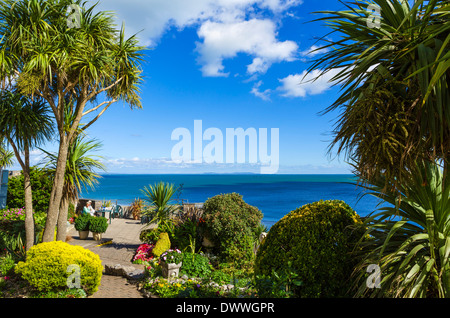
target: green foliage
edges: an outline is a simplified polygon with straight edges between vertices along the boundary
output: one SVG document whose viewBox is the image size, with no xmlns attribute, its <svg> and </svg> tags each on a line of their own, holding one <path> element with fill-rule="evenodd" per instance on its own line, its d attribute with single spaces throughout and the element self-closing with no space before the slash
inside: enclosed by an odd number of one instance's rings
<svg viewBox="0 0 450 318">
<path fill-rule="evenodd" d="M 46 170 L 35 167 L 31 167 L 30 173 L 31 185 L 33 193 L 32 201 L 33 205 L 33 210 L 37 212 L 47 212 L 49 203 L 50 195 L 52 188 L 52 183 L 53 181 L 46 172 Z M 9 178 L 8 184 L 7 203 L 6 203 L 8 207 L 25 207 L 24 186 L 24 179 L 22 174 L 17 176 Z"/>
<path fill-rule="evenodd" d="M 177 249 L 169 249 L 162 253 L 160 257 L 160 260 L 168 264 L 179 264 L 181 263 L 183 259 L 183 255 L 181 251 Z"/>
<path fill-rule="evenodd" d="M 149 188 L 145 187 L 140 191 L 145 195 L 144 200 L 146 203 L 143 211 L 143 215 L 150 218 L 150 223 L 156 222 L 157 224 L 169 222 L 170 216 L 178 210 L 178 206 L 174 205 L 172 201 L 172 196 L 176 193 L 177 189 L 174 185 L 168 183 L 160 182 L 153 185 L 149 185 Z"/>
<path fill-rule="evenodd" d="M 76 218 L 74 224 L 75 229 L 78 231 L 85 231 L 89 230 L 90 223 L 93 218 L 91 215 L 87 214 L 82 214 Z"/>
<path fill-rule="evenodd" d="M 157 241 L 159 237 L 159 231 L 155 228 L 151 228 L 153 229 L 145 229 L 140 232 L 139 238 L 143 243 L 152 244 L 156 244 Z"/>
<path fill-rule="evenodd" d="M 321 11 L 318 20 L 324 21 L 330 31 L 319 45 L 317 57 L 307 70 L 321 76 L 325 73 L 332 74 L 334 84 L 342 87 L 341 94 L 326 111 L 338 111 L 340 115 L 336 121 L 335 136 L 330 148 L 336 147 L 338 154 L 343 154 L 354 162 L 358 172 L 369 179 L 381 171 L 386 175 L 386 185 L 398 185 L 414 167 L 417 160 L 443 161 L 449 164 L 450 114 L 450 90 L 449 1 L 433 0 L 429 1 L 377 0 L 343 1 L 343 8 L 339 11 Z M 380 8 L 379 25 L 374 27 L 367 23 L 374 18 L 368 4 Z M 332 40 L 330 35 L 335 32 L 340 36 Z"/>
<path fill-rule="evenodd" d="M 289 213 L 272 226 L 267 236 L 258 251 L 255 262 L 255 275 L 270 275 L 274 272 L 281 273 L 286 270 L 286 266 L 291 262 L 292 268 L 298 275 L 298 279 L 304 283 L 300 286 L 293 289 L 295 295 L 301 297 L 332 297 L 345 296 L 348 288 L 349 279 L 355 263 L 351 253 L 355 246 L 362 236 L 363 230 L 359 227 L 362 223 L 356 213 L 344 201 L 333 200 L 329 201 L 319 201 L 311 204 L 307 204 Z"/>
<path fill-rule="evenodd" d="M 257 291 L 258 297 L 263 298 L 290 298 L 295 296 L 293 290 L 297 287 L 301 286 L 302 282 L 298 278 L 299 275 L 296 272 L 292 267 L 292 263 L 288 261 L 288 266 L 284 268 L 278 273 L 273 269 L 271 275 L 256 275 L 253 280 L 252 284 Z"/>
<path fill-rule="evenodd" d="M 86 135 L 78 134 L 68 147 L 68 152 L 64 177 L 63 197 L 70 202 L 77 200 L 81 191 L 90 189 L 94 189 L 96 184 L 101 177 L 96 171 L 101 170 L 105 171 L 105 167 L 101 162 L 102 157 L 91 154 L 97 151 L 101 148 L 101 143 L 95 140 L 86 140 Z M 46 154 L 45 161 L 45 166 L 49 175 L 54 175 L 56 172 L 58 157 L 58 153 L 51 153 L 42 148 L 38 148 Z"/>
<path fill-rule="evenodd" d="M 51 291 L 63 288 L 67 288 L 67 280 L 71 274 L 68 270 L 70 265 L 78 265 L 80 269 L 80 283 L 82 288 L 89 294 L 96 292 L 100 283 L 103 269 L 98 255 L 80 246 L 76 246 L 60 241 L 55 241 L 51 242 L 41 243 L 32 247 L 27 253 L 26 261 L 18 263 L 15 268 L 16 273 L 21 275 L 32 286 L 41 291 Z"/>
<path fill-rule="evenodd" d="M 210 238 L 214 243 L 217 251 L 225 261 L 243 261 L 253 259 L 252 242 L 252 238 L 255 234 L 263 216 L 260 210 L 244 202 L 242 196 L 236 193 L 218 195 L 208 199 L 204 204 L 204 210 L 203 217 L 204 221 L 203 226 L 204 235 Z"/>
<path fill-rule="evenodd" d="M 7 256 L 1 257 L 0 258 L 0 277 L 6 276 L 10 274 L 12 270 L 15 266 L 15 261 L 13 257 L 9 254 L 5 255 Z"/>
<path fill-rule="evenodd" d="M 13 209 L 0 210 L 0 250 L 6 249 L 18 256 L 22 257 L 23 251 L 20 251 L 23 247 L 22 241 L 25 242 L 25 210 L 21 208 L 17 208 Z M 39 236 L 44 227 L 46 214 L 45 212 L 33 213 L 35 225 L 35 231 L 36 237 L 35 242 L 39 242 Z"/>
<path fill-rule="evenodd" d="M 430 298 L 434 297 L 445 298 L 450 297 L 450 222 L 450 179 L 436 163 L 422 162 L 416 164 L 416 169 L 412 170 L 407 180 L 402 183 L 400 189 L 400 195 L 395 191 L 390 190 L 386 191 L 384 187 L 386 181 L 384 175 L 380 175 L 378 180 L 373 180 L 364 186 L 370 195 L 373 195 L 383 200 L 384 204 L 365 219 L 364 225 L 371 239 L 361 242 L 361 260 L 354 272 L 356 277 L 355 284 L 358 288 L 355 296 L 386 297 Z M 366 283 L 367 269 L 370 264 L 377 264 L 380 268 L 380 288 L 368 288 Z"/>
<path fill-rule="evenodd" d="M 91 217 L 89 223 L 89 230 L 94 233 L 105 233 L 108 227 L 108 222 L 107 218 L 99 216 L 100 217 Z"/>
<path fill-rule="evenodd" d="M 155 257 L 159 257 L 162 255 L 161 254 L 170 249 L 171 245 L 170 241 L 169 236 L 166 232 L 164 232 L 159 235 L 159 238 L 155 245 L 152 252 Z"/>
<path fill-rule="evenodd" d="M 184 252 L 183 255 L 182 265 L 180 269 L 180 274 L 185 274 L 189 277 L 196 277 L 203 278 L 210 277 L 212 271 L 212 267 L 207 257 L 201 254 L 190 253 L 188 252 Z"/>
<path fill-rule="evenodd" d="M 190 218 L 185 218 L 187 219 L 180 220 L 175 224 L 174 229 L 174 236 L 172 240 L 172 245 L 177 247 L 183 251 L 188 250 L 193 253 L 197 251 L 201 248 L 201 241 L 199 235 L 198 227 L 198 223 Z"/>
</svg>

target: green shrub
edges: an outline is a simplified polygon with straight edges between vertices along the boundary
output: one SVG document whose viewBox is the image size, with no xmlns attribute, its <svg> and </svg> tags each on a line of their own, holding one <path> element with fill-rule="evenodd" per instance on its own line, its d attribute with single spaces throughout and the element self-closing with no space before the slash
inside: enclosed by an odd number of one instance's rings
<svg viewBox="0 0 450 318">
<path fill-rule="evenodd" d="M 236 193 L 218 195 L 208 199 L 204 204 L 204 209 L 203 218 L 205 221 L 203 224 L 204 235 L 209 236 L 215 245 L 216 252 L 226 261 L 236 261 L 253 259 L 252 240 L 263 217 L 262 212 L 258 209 L 248 204 L 243 200 L 242 196 Z"/>
<path fill-rule="evenodd" d="M 294 270 L 303 284 L 292 291 L 299 297 L 333 297 L 346 296 L 349 284 L 349 278 L 355 262 L 351 252 L 357 242 L 362 236 L 364 232 L 359 226 L 361 222 L 358 215 L 343 201 L 334 200 L 330 201 L 321 201 L 305 205 L 289 213 L 271 227 L 270 231 L 258 250 L 255 262 L 255 275 L 271 275 L 274 271 L 279 273 L 285 271 L 287 264 L 291 263 Z"/>
<path fill-rule="evenodd" d="M 5 276 L 9 275 L 9 274 L 13 268 L 14 268 L 15 264 L 13 257 L 11 255 L 7 254 L 6 256 L 2 257 L 0 257 L 0 276 Z"/>
<path fill-rule="evenodd" d="M 89 222 L 89 230 L 94 233 L 105 233 L 108 227 L 108 222 L 107 218 L 99 216 L 100 217 L 91 217 L 90 221 Z"/>
<path fill-rule="evenodd" d="M 68 270 L 70 265 L 78 265 L 80 269 L 80 283 L 82 288 L 89 294 L 96 292 L 100 283 L 103 269 L 98 255 L 80 246 L 74 246 L 61 241 L 55 241 L 37 244 L 28 250 L 25 262 L 19 262 L 15 268 L 16 273 L 20 275 L 39 291 L 52 291 L 67 288 L 69 275 L 73 274 Z"/>
<path fill-rule="evenodd" d="M 161 254 L 170 249 L 171 245 L 170 241 L 169 236 L 166 232 L 162 232 L 164 233 L 161 233 L 158 240 L 155 245 L 155 246 L 152 251 L 152 252 L 154 256 L 159 258 L 161 255 Z"/>
<path fill-rule="evenodd" d="M 9 209 L 0 210 L 0 250 L 4 250 L 10 244 L 11 240 L 17 240 L 19 235 L 23 242 L 25 242 L 25 210 L 21 208 L 13 208 Z M 42 212 L 33 213 L 35 228 L 36 242 L 38 242 L 39 234 L 43 231 L 46 219 L 46 213 Z"/>
<path fill-rule="evenodd" d="M 148 244 L 156 244 L 157 241 L 159 237 L 159 231 L 155 228 L 151 228 L 153 229 L 145 229 L 140 232 L 140 234 L 139 238 L 141 241 L 142 242 Z"/>
<path fill-rule="evenodd" d="M 206 256 L 200 254 L 185 252 L 183 255 L 182 265 L 180 269 L 180 272 L 190 277 L 194 277 L 205 278 L 210 276 L 212 270 L 212 266 L 210 265 L 209 260 Z"/>
<path fill-rule="evenodd" d="M 34 211 L 39 212 L 47 212 L 49 203 L 50 196 L 53 184 L 52 185 L 52 180 L 45 170 L 40 168 L 32 167 L 30 173 L 31 185 L 33 193 L 32 202 Z M 9 178 L 8 183 L 7 200 L 6 205 L 9 207 L 25 207 L 24 190 L 24 179 L 22 174 L 17 176 Z"/>
<path fill-rule="evenodd" d="M 82 214 L 75 219 L 74 226 L 77 231 L 88 231 L 89 229 L 90 223 L 93 218 L 91 215 L 87 214 Z"/>
</svg>

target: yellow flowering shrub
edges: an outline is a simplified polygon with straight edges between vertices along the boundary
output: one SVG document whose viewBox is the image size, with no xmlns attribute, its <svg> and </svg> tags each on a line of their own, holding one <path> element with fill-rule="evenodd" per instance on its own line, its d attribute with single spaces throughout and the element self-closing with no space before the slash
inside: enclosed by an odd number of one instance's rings
<svg viewBox="0 0 450 318">
<path fill-rule="evenodd" d="M 97 291 L 100 284 L 103 269 L 98 255 L 80 246 L 74 246 L 61 241 L 52 241 L 38 244 L 32 247 L 27 253 L 25 262 L 19 262 L 15 268 L 16 273 L 20 274 L 21 276 L 40 291 L 48 291 L 68 287 L 68 282 L 75 271 L 70 269 L 76 264 L 79 269 L 79 279 L 80 287 L 84 289 L 88 294 L 92 294 Z"/>
<path fill-rule="evenodd" d="M 355 245 L 363 235 L 362 221 L 353 209 L 344 202 L 336 200 L 320 201 L 311 204 L 307 204 L 289 213 L 271 227 L 270 231 L 258 250 L 255 262 L 255 275 L 271 275 L 272 271 L 281 272 L 287 268 L 289 262 L 298 275 L 298 279 L 303 283 L 294 291 L 297 297 L 335 297 L 344 296 L 348 286 L 349 278 L 355 264 L 355 259 L 351 253 Z"/>
<path fill-rule="evenodd" d="M 152 251 L 153 255 L 157 257 L 160 257 L 162 253 L 163 253 L 169 249 L 170 249 L 171 245 L 170 239 L 168 233 L 164 232 L 159 235 L 159 238 L 155 245 L 155 246 Z"/>
</svg>

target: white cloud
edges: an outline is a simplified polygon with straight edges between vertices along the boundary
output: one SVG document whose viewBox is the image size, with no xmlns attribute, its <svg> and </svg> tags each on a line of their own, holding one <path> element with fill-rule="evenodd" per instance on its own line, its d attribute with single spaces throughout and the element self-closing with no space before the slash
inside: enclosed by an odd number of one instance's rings
<svg viewBox="0 0 450 318">
<path fill-rule="evenodd" d="M 108 173 L 194 173 L 215 172 L 219 173 L 242 172 L 249 172 L 260 173 L 261 164 L 244 163 L 240 164 L 214 163 L 200 163 L 192 161 L 191 162 L 177 161 L 166 158 L 155 159 L 151 158 L 136 158 L 108 158 L 101 160 L 106 167 Z"/>
<path fill-rule="evenodd" d="M 340 72 L 343 70 L 341 69 L 335 69 L 324 74 L 323 74 L 318 70 L 314 70 L 308 74 L 306 70 L 300 74 L 289 75 L 285 78 L 278 80 L 283 84 L 277 89 L 282 92 L 282 96 L 289 97 L 305 97 L 308 95 L 315 95 L 323 93 L 327 90 L 332 86 L 331 79 Z"/>
<path fill-rule="evenodd" d="M 252 57 L 253 61 L 247 68 L 248 74 L 265 73 L 272 63 L 283 61 L 292 61 L 298 48 L 297 44 L 292 41 L 278 41 L 277 36 L 277 26 L 275 21 L 290 8 L 301 4 L 303 0 L 140 0 L 107 0 L 99 4 L 99 10 L 115 11 L 119 25 L 124 21 L 128 35 L 140 32 L 138 36 L 144 45 L 155 47 L 163 34 L 169 29 L 174 27 L 180 30 L 187 27 L 195 27 L 202 42 L 197 43 L 197 50 L 202 71 L 205 76 L 227 76 L 223 64 L 224 59 L 233 58 L 239 53 L 246 53 Z M 271 11 L 274 20 L 262 19 L 256 12 L 256 8 Z"/>
<path fill-rule="evenodd" d="M 302 56 L 307 57 L 313 57 L 317 55 L 325 53 L 329 51 L 329 49 L 320 47 L 321 46 L 313 45 L 308 49 L 303 51 L 302 50 L 299 54 Z"/>
<path fill-rule="evenodd" d="M 223 72 L 224 68 L 222 63 L 224 59 L 235 57 L 239 53 L 246 53 L 254 57 L 253 62 L 246 67 L 249 74 L 260 73 L 265 73 L 272 63 L 282 61 L 291 61 L 295 59 L 295 53 L 298 48 L 297 43 L 290 41 L 279 42 L 276 38 L 276 26 L 274 22 L 269 20 L 250 19 L 252 20 L 227 23 L 220 23 L 208 21 L 201 26 L 198 33 L 203 42 L 197 44 L 197 50 L 200 54 L 199 62 L 202 64 L 202 71 L 205 76 L 227 76 L 228 74 Z"/>
<path fill-rule="evenodd" d="M 253 87 L 251 91 L 252 94 L 266 101 L 269 101 L 270 99 L 269 94 L 270 96 L 271 90 L 269 89 L 267 89 L 263 91 L 260 91 L 260 86 L 263 84 L 262 81 L 258 81 Z"/>
</svg>

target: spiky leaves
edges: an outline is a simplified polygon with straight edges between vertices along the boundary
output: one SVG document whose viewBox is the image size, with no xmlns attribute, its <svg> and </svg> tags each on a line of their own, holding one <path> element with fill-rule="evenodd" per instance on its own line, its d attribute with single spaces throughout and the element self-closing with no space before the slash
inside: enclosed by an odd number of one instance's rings
<svg viewBox="0 0 450 318">
<path fill-rule="evenodd" d="M 384 172 L 387 181 L 395 181 L 390 184 L 396 186 L 415 165 L 415 161 L 425 159 L 432 161 L 442 159 L 444 166 L 448 164 L 450 152 L 450 68 L 450 5 L 448 1 L 430 1 L 416 0 L 411 7 L 408 1 L 394 0 L 374 0 L 372 1 L 357 1 L 346 4 L 347 9 L 340 11 L 322 11 L 327 16 L 317 19 L 325 21 L 339 39 L 334 40 L 327 36 L 323 48 L 329 50 L 314 61 L 309 70 L 321 69 L 323 73 L 338 69 L 341 71 L 332 79 L 336 83 L 342 85 L 342 93 L 324 112 L 340 109 L 340 116 L 334 130 L 335 136 L 329 151 L 336 148 L 338 154 L 343 153 L 351 161 L 355 162 L 357 171 L 367 178 L 375 177 L 378 172 Z M 368 23 L 373 13 L 367 9 L 370 3 L 380 10 L 379 26 Z"/>
</svg>

